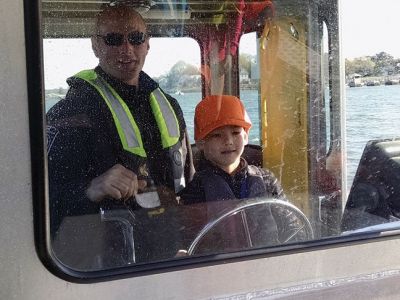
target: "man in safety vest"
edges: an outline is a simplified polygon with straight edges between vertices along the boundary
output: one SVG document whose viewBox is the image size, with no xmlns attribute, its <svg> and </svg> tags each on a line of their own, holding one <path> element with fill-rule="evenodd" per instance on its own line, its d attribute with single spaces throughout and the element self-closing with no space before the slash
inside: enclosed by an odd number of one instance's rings
<svg viewBox="0 0 400 300">
<path fill-rule="evenodd" d="M 151 182 L 172 194 L 180 191 L 191 178 L 194 172 L 189 142 L 182 112 L 176 100 L 163 92 L 155 81 L 142 71 L 146 56 L 149 50 L 149 38 L 143 18 L 132 8 L 122 5 L 108 6 L 100 12 L 96 20 L 95 32 L 91 40 L 94 53 L 99 60 L 99 65 L 93 70 L 83 70 L 67 80 L 70 88 L 65 98 L 55 105 L 47 114 L 48 130 L 48 154 L 50 203 L 52 211 L 52 231 L 56 230 L 64 215 L 98 214 L 100 205 L 106 201 L 124 201 L 133 197 Z"/>
</svg>

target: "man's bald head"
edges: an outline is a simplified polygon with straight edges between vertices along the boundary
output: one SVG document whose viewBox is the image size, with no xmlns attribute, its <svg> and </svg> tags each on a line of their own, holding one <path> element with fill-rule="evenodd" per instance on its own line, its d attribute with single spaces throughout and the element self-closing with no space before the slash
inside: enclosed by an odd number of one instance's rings
<svg viewBox="0 0 400 300">
<path fill-rule="evenodd" d="M 128 23 L 133 21 L 142 27 L 146 28 L 146 24 L 142 16 L 132 7 L 128 6 L 124 4 L 117 4 L 112 6 L 110 5 L 105 5 L 101 11 L 98 14 L 96 18 L 95 25 L 96 33 L 98 33 L 100 27 L 108 24 L 111 22 L 119 22 L 123 21 Z"/>
</svg>

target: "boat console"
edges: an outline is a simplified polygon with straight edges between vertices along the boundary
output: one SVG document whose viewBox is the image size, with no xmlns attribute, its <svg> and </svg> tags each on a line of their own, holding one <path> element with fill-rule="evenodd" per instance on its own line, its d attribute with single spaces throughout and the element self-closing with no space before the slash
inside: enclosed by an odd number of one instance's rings
<svg viewBox="0 0 400 300">
<path fill-rule="evenodd" d="M 400 140 L 372 140 L 368 142 L 365 148 L 356 173 L 344 212 L 341 225 L 343 231 L 353 230 L 365 227 L 399 220 L 400 216 Z"/>
</svg>

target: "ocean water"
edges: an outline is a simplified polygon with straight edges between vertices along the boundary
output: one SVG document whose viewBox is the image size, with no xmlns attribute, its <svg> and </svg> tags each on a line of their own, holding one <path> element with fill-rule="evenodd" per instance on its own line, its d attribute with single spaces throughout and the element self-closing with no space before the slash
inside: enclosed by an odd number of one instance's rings
<svg viewBox="0 0 400 300">
<path fill-rule="evenodd" d="M 382 139 L 391 139 L 400 137 L 400 85 L 386 86 L 368 86 L 352 88 L 346 88 L 346 132 L 347 152 L 348 185 L 350 185 L 354 176 L 365 145 L 369 140 Z"/>
<path fill-rule="evenodd" d="M 380 139 L 395 138 L 400 137 L 400 85 L 392 86 L 378 86 L 350 88 L 346 88 L 346 137 L 347 147 L 346 151 L 347 167 L 347 181 L 348 187 L 350 187 L 365 145 L 369 140 Z M 258 94 L 258 90 L 243 90 L 241 93 L 241 98 L 252 121 L 253 125 L 250 131 L 249 142 L 253 144 L 260 144 Z M 194 123 L 194 107 L 201 99 L 201 92 L 187 93 L 181 95 L 173 95 L 178 101 L 184 113 L 186 122 L 191 140 L 193 143 Z M 46 100 L 46 111 L 59 100 L 54 98 Z"/>
</svg>

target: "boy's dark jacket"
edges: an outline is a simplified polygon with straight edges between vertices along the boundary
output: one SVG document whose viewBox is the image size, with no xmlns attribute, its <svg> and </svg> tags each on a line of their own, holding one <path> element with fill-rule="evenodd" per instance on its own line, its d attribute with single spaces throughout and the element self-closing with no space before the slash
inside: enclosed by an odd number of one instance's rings
<svg viewBox="0 0 400 300">
<path fill-rule="evenodd" d="M 242 158 L 239 167 L 240 169 L 232 176 L 203 158 L 192 180 L 189 184 L 180 194 L 180 201 L 184 204 L 192 204 L 204 202 L 233 200 L 233 199 L 256 198 L 278 199 L 287 201 L 282 188 L 273 173 L 268 170 L 264 169 L 248 164 L 246 160 Z M 298 232 L 303 226 L 303 225 L 296 215 L 290 212 L 286 207 L 277 205 L 269 207 L 261 207 L 256 210 L 249 211 L 248 220 L 253 224 L 255 235 L 262 236 L 259 246 L 269 246 L 279 244 L 285 242 L 294 232 Z M 294 240 L 301 240 L 305 238 L 303 234 L 299 234 Z M 260 234 L 262 230 L 265 234 Z"/>
<path fill-rule="evenodd" d="M 258 197 L 265 197 L 286 200 L 283 190 L 274 174 L 268 170 L 257 167 L 252 165 L 248 165 L 247 161 L 243 158 L 241 158 L 239 169 L 234 175 L 230 175 L 204 158 L 200 160 L 200 166 L 196 167 L 196 172 L 192 180 L 189 184 L 180 194 L 182 203 L 186 204 L 233 199 L 251 198 Z"/>
</svg>

